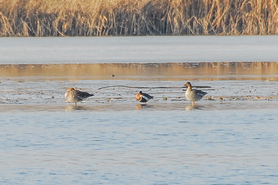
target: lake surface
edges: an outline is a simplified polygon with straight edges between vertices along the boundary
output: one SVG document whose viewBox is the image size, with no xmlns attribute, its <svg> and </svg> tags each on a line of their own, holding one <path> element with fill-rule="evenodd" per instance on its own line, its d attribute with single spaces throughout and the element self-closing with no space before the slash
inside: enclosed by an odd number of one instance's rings
<svg viewBox="0 0 278 185">
<path fill-rule="evenodd" d="M 25 110 L 25 106 L 21 106 L 22 110 L 15 110 L 2 113 L 0 120 L 1 124 L 1 184 L 275 184 L 278 178 L 277 171 L 278 166 L 276 161 L 278 150 L 277 143 L 278 137 L 277 118 L 277 102 L 248 102 L 244 104 L 251 109 L 236 109 L 237 105 L 233 103 L 234 109 L 221 110 L 221 105 L 216 109 L 211 109 L 209 103 L 200 103 L 200 108 L 192 111 L 185 111 L 186 104 L 183 102 L 176 105 L 170 105 L 164 108 L 152 106 L 137 110 L 136 104 L 116 105 L 112 108 L 94 109 L 94 105 L 87 105 L 93 109 L 78 108 L 66 112 L 67 106 L 53 105 L 44 110 L 39 104 Z"/>
<path fill-rule="evenodd" d="M 201 62 L 278 62 L 278 36 L 154 36 L 150 37 L 66 37 L 20 38 L 0 38 L 0 64 L 35 64 L 88 63 L 154 63 Z"/>
<path fill-rule="evenodd" d="M 243 36 L 238 37 L 114 37 L 70 38 L 0 38 L 0 184 L 122 184 L 148 184 L 153 185 L 178 184 L 276 184 L 278 180 L 278 144 L 278 116 L 277 112 L 278 102 L 277 36 Z M 74 87 L 80 90 L 95 93 L 93 97 L 75 106 L 65 102 L 64 94 L 67 87 Z M 185 89 L 182 84 L 191 80 L 192 85 L 209 93 L 193 107 L 184 97 Z M 154 99 L 146 104 L 141 104 L 135 100 L 135 95 L 141 90 L 153 95 Z"/>
</svg>

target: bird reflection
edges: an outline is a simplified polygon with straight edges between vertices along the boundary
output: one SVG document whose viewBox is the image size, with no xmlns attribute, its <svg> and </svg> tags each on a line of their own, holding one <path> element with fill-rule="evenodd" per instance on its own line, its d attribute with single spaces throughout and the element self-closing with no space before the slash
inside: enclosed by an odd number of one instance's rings
<svg viewBox="0 0 278 185">
<path fill-rule="evenodd" d="M 192 105 L 187 105 L 185 108 L 186 111 L 197 110 L 201 110 L 203 106 L 198 105 L 194 105 L 190 104 Z"/>
<path fill-rule="evenodd" d="M 148 108 L 152 108 L 153 106 L 154 105 L 144 104 L 139 104 L 137 105 L 136 106 L 136 110 L 147 109 Z"/>
<path fill-rule="evenodd" d="M 79 110 L 89 110 L 89 108 L 88 107 L 80 106 L 70 105 L 66 107 L 65 110 L 67 112 L 69 112 Z"/>
</svg>

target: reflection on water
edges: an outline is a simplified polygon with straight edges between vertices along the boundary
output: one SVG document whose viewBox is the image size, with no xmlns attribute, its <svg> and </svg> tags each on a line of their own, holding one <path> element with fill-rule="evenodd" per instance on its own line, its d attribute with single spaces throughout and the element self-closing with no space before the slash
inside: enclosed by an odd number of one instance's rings
<svg viewBox="0 0 278 185">
<path fill-rule="evenodd" d="M 203 108 L 203 106 L 197 105 L 196 104 L 194 105 L 190 104 L 192 105 L 187 105 L 185 108 L 186 111 L 197 110 L 199 110 Z"/>
<path fill-rule="evenodd" d="M 203 79 L 208 80 L 247 80 L 251 79 L 256 80 L 278 80 L 278 62 L 200 62 L 196 63 L 149 63 L 145 64 L 137 63 L 87 64 L 37 64 L 15 65 L 0 65 L 0 77 L 22 77 L 26 76 L 31 77 L 47 77 L 67 79 L 123 79 L 143 79 L 172 80 L 183 80 L 185 77 L 189 80 Z"/>
<path fill-rule="evenodd" d="M 150 108 L 153 108 L 153 105 L 145 104 L 140 104 L 136 105 L 136 110 L 146 109 Z"/>
<path fill-rule="evenodd" d="M 196 112 L 213 111 L 224 111 L 247 110 L 251 111 L 260 110 L 266 110 L 264 109 L 276 110 L 278 106 L 278 101 L 236 101 L 214 102 L 202 100 L 194 106 L 188 103 L 182 102 L 170 102 L 166 103 L 158 102 L 153 104 L 149 104 L 123 103 L 115 103 L 111 104 L 99 103 L 88 103 L 84 106 L 77 105 L 79 106 L 60 104 L 32 104 L 28 105 L 24 104 L 1 104 L 0 109 L 0 113 L 5 113 L 12 112 L 16 113 L 35 112 L 54 112 L 58 113 L 67 112 L 78 112 L 76 113 L 87 112 L 93 113 L 100 112 L 116 112 L 114 113 L 125 111 L 134 111 L 138 113 L 138 110 L 154 111 L 171 112 L 181 111 L 182 112 L 190 110 L 201 110 Z"/>
<path fill-rule="evenodd" d="M 65 109 L 66 112 L 69 112 L 77 110 L 77 111 L 80 110 L 84 111 L 93 109 L 89 107 L 82 106 L 76 105 L 78 106 L 72 105 L 68 105 Z"/>
</svg>

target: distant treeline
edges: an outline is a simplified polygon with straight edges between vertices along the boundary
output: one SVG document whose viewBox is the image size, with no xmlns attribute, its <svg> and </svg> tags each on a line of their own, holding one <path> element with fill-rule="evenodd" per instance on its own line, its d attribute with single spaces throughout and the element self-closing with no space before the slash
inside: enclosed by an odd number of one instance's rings
<svg viewBox="0 0 278 185">
<path fill-rule="evenodd" d="M 0 36 L 108 36 L 151 35 L 258 35 L 278 34 L 278 0 L 0 0 Z"/>
</svg>

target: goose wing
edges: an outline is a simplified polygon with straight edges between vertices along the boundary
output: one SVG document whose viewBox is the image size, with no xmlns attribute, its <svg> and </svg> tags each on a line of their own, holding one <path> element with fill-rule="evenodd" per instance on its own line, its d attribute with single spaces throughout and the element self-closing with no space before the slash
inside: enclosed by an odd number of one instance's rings
<svg viewBox="0 0 278 185">
<path fill-rule="evenodd" d="M 75 91 L 76 96 L 75 96 L 79 102 L 80 101 L 81 101 L 91 96 L 92 96 L 94 95 L 89 93 L 76 90 Z"/>
<path fill-rule="evenodd" d="M 206 95 L 208 93 L 200 90 L 194 90 L 197 95 L 202 97 Z"/>
</svg>

